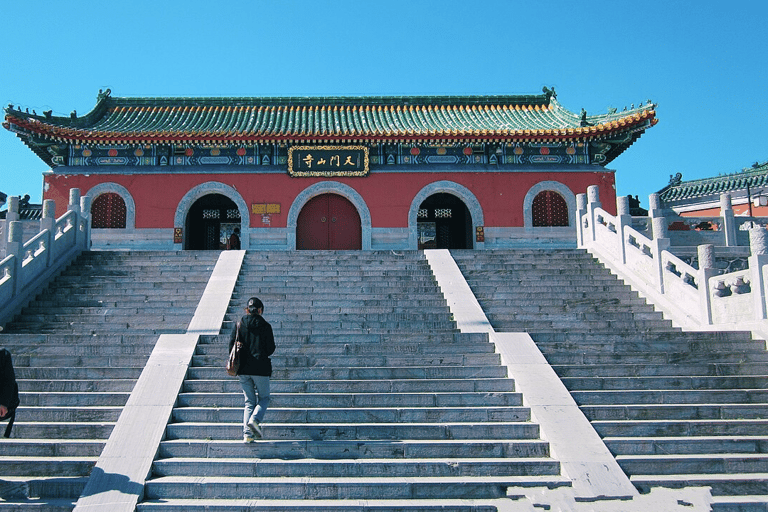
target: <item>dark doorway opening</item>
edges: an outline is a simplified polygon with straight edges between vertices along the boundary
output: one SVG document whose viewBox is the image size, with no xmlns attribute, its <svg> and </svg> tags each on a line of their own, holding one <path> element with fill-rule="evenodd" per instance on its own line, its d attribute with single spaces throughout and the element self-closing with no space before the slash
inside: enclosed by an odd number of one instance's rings
<svg viewBox="0 0 768 512">
<path fill-rule="evenodd" d="M 472 232 L 472 220 L 470 212 L 462 200 L 452 194 L 440 193 L 428 197 L 420 206 L 417 218 L 418 228 L 418 249 L 473 249 Z"/>
<path fill-rule="evenodd" d="M 185 250 L 220 250 L 226 248 L 226 240 L 235 227 L 240 227 L 241 223 L 240 214 L 236 204 L 232 200 L 221 194 L 209 194 L 194 202 L 187 215 L 185 229 L 186 234 L 185 241 Z"/>
</svg>

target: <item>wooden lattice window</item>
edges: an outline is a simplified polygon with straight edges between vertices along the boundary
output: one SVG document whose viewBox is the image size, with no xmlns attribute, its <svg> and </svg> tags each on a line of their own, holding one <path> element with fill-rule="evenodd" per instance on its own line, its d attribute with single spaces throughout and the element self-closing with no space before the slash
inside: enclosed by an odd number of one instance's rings
<svg viewBox="0 0 768 512">
<path fill-rule="evenodd" d="M 103 228 L 126 228 L 126 204 L 122 197 L 116 193 L 105 193 L 96 197 L 91 206 L 92 228 L 96 229 Z"/>
<path fill-rule="evenodd" d="M 538 193 L 533 200 L 532 207 L 532 224 L 534 227 L 557 226 L 569 226 L 568 215 L 568 208 L 565 199 L 558 193 L 554 191 L 548 190 Z"/>
</svg>

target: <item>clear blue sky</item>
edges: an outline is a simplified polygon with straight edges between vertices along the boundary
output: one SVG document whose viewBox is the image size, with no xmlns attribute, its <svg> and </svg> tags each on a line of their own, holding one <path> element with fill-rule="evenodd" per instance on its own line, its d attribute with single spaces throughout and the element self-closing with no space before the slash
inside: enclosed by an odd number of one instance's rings
<svg viewBox="0 0 768 512">
<path fill-rule="evenodd" d="M 768 2 L 758 1 L 551 1 L 544 2 L 440 0 L 348 1 L 297 0 L 277 1 L 152 1 L 72 2 L 0 0 L 3 34 L 0 44 L 0 101 L 4 107 L 10 103 L 39 112 L 52 109 L 55 115 L 85 114 L 95 106 L 98 89 L 111 88 L 113 96 L 239 96 L 539 94 L 544 86 L 555 87 L 561 105 L 574 112 L 600 113 L 653 99 L 660 122 L 607 167 L 616 171 L 618 195 L 638 195 L 647 208 L 648 195 L 666 186 L 671 175 L 681 171 L 685 180 L 731 173 L 768 159 L 768 38 L 764 21 L 768 18 Z M 11 133 L 0 129 L 0 191 L 10 195 L 30 194 L 34 203 L 41 200 L 43 163 Z"/>
</svg>

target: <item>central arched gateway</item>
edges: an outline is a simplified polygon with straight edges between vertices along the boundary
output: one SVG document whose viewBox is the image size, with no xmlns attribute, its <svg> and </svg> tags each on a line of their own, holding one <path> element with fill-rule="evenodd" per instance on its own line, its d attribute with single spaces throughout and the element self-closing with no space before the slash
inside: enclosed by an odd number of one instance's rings
<svg viewBox="0 0 768 512">
<path fill-rule="evenodd" d="M 186 220 L 185 230 L 187 234 L 185 244 L 185 250 L 217 250 L 226 248 L 226 240 L 236 228 L 240 227 L 241 222 L 239 209 L 233 201 L 224 195 L 216 193 L 205 195 L 194 202 L 190 208 Z"/>
<path fill-rule="evenodd" d="M 296 249 L 301 250 L 358 250 L 362 248 L 362 229 L 360 216 L 354 205 L 347 199 L 339 195 L 331 193 L 325 193 L 312 198 L 302 208 L 297 220 L 296 233 Z"/>
</svg>

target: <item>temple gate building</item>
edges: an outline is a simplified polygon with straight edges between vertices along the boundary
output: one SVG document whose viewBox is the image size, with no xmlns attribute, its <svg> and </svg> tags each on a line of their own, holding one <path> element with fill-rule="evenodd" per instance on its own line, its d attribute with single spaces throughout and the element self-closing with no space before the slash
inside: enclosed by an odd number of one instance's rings
<svg viewBox="0 0 768 512">
<path fill-rule="evenodd" d="M 243 250 L 341 249 L 506 248 L 525 245 L 575 246 L 574 216 L 576 195 L 597 184 L 606 210 L 615 210 L 615 172 L 605 167 L 658 121 L 653 103 L 599 115 L 575 114 L 560 105 L 553 90 L 545 88 L 540 95 L 470 96 L 258 98 L 120 98 L 100 91 L 95 108 L 84 116 L 56 117 L 49 111 L 39 115 L 8 105 L 3 126 L 14 133 L 52 169 L 44 174 L 43 199 L 54 199 L 60 216 L 67 207 L 70 189 L 77 188 L 90 199 L 93 247 L 112 249 L 220 249 L 238 227 Z"/>
</svg>

